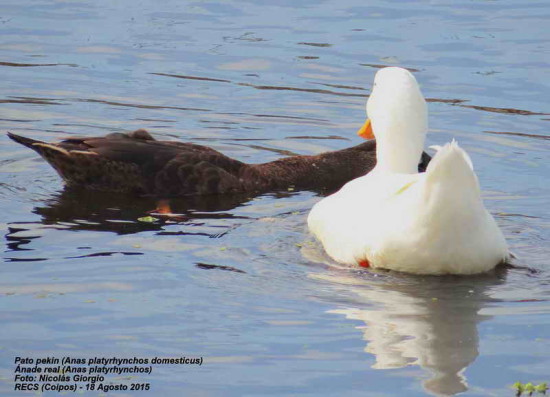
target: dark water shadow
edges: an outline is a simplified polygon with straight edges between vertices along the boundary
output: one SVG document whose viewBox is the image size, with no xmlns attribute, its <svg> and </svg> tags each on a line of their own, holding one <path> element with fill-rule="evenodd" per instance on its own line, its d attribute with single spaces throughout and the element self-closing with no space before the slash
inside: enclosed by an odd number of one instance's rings
<svg viewBox="0 0 550 397">
<path fill-rule="evenodd" d="M 75 64 L 59 63 L 29 63 L 7 62 L 0 62 L 0 66 L 13 67 L 43 67 L 58 66 L 62 66 L 77 67 L 79 66 Z"/>
<path fill-rule="evenodd" d="M 218 238 L 228 233 L 235 227 L 232 223 L 238 223 L 247 217 L 232 215 L 231 210 L 249 201 L 252 197 L 241 195 L 224 195 L 200 196 L 170 199 L 147 198 L 85 190 L 65 188 L 63 191 L 47 199 L 35 207 L 32 212 L 42 217 L 39 222 L 17 221 L 8 222 L 5 236 L 7 252 L 26 251 L 34 251 L 29 246 L 33 241 L 42 237 L 45 229 L 59 229 L 77 231 L 110 232 L 119 235 L 128 235 L 142 232 L 153 231 L 157 235 L 178 235 L 201 236 L 209 238 Z M 115 254 L 130 255 L 139 255 L 141 253 L 112 251 L 68 257 L 75 258 L 94 256 L 106 256 Z M 45 256 L 20 258 L 8 256 L 4 260 L 11 262 L 18 261 L 43 261 L 49 259 Z M 158 214 L 158 209 L 169 204 L 171 215 Z M 168 226 L 177 224 L 185 226 L 180 230 L 172 231 Z M 230 220 L 235 218 L 236 222 L 229 222 L 219 225 L 214 221 L 223 219 Z M 88 249 L 91 247 L 78 247 Z"/>
<path fill-rule="evenodd" d="M 68 229 L 113 232 L 120 235 L 131 234 L 146 231 L 161 231 L 166 224 L 181 223 L 192 223 L 197 220 L 208 218 L 212 219 L 235 218 L 229 211 L 247 202 L 251 199 L 250 195 L 227 195 L 193 196 L 166 200 L 157 198 L 141 197 L 93 191 L 82 189 L 67 189 L 46 201 L 40 206 L 35 207 L 33 212 L 41 216 L 41 222 L 45 225 L 63 223 Z M 158 214 L 156 210 L 161 205 L 168 204 L 171 210 L 172 216 L 165 216 Z"/>
<path fill-rule="evenodd" d="M 21 251 L 34 251 L 28 246 L 33 240 L 42 238 L 45 229 L 59 229 L 75 231 L 109 232 L 119 235 L 127 235 L 145 232 L 155 232 L 155 236 L 197 236 L 216 239 L 224 236 L 244 223 L 253 222 L 257 219 L 253 216 L 236 215 L 233 210 L 248 203 L 258 196 L 267 196 L 273 199 L 284 199 L 299 193 L 295 189 L 262 193 L 251 193 L 216 195 L 190 196 L 173 198 L 145 197 L 115 193 L 65 187 L 62 191 L 54 194 L 43 200 L 40 200 L 31 212 L 40 216 L 40 221 L 30 222 L 26 219 L 14 220 L 7 224 L 7 231 L 4 236 L 8 252 Z M 48 259 L 42 256 L 29 258 L 5 257 L 9 261 L 42 261 Z M 107 252 L 91 254 L 96 256 L 116 254 L 134 255 L 134 252 Z M 334 191 L 322 190 L 312 190 L 319 195 L 327 195 Z M 162 213 L 161 209 L 169 210 L 168 214 Z M 170 227 L 176 225 L 180 227 Z"/>
<path fill-rule="evenodd" d="M 31 212 L 40 216 L 39 222 L 26 220 L 8 222 L 4 236 L 6 248 L 4 260 L 8 262 L 31 262 L 48 260 L 47 255 L 33 256 L 33 243 L 48 234 L 48 230 L 107 232 L 122 236 L 152 231 L 159 240 L 164 236 L 191 237 L 218 239 L 225 236 L 244 224 L 257 221 L 257 215 L 239 215 L 235 209 L 245 205 L 259 195 L 250 194 L 195 196 L 165 199 L 141 197 L 79 189 L 66 188 L 62 191 L 42 201 Z M 118 255 L 144 255 L 135 251 L 109 251 L 104 251 L 66 256 L 65 259 Z M 280 191 L 263 194 L 268 200 L 288 198 L 299 193 L 287 191 Z M 242 272 L 238 269 L 232 269 L 213 264 L 203 264 L 197 267 L 207 270 L 215 269 Z M 73 248 L 88 250 L 92 246 L 79 246 Z M 160 213 L 162 208 L 169 209 L 169 214 Z M 11 255 L 17 251 L 25 256 Z"/>
<path fill-rule="evenodd" d="M 519 136 L 517 137 L 532 138 L 546 140 L 550 139 L 550 135 L 543 135 L 527 133 L 520 132 L 502 131 L 490 131 L 486 130 L 482 132 L 489 134 L 504 135 Z"/>
<path fill-rule="evenodd" d="M 367 99 L 369 94 L 338 91 L 323 89 L 316 89 L 292 86 L 288 86 L 261 84 L 255 84 L 207 77 L 205 76 L 195 76 L 150 72 L 151 75 L 181 79 L 202 80 L 202 81 L 226 83 L 261 90 L 292 91 L 319 94 L 332 95 L 344 97 L 357 97 Z M 445 103 L 450 105 L 455 106 L 493 113 L 497 113 L 530 116 L 545 116 L 550 113 L 522 109 L 493 107 L 488 106 L 464 104 L 471 100 L 465 99 L 425 98 L 427 102 Z M 361 87 L 341 85 L 342 84 L 329 84 L 321 83 L 323 85 L 335 88 L 356 91 L 369 91 Z M 360 65 L 377 68 L 377 69 L 385 67 L 387 65 L 367 64 Z M 406 69 L 416 72 L 419 70 L 411 68 Z"/>
</svg>

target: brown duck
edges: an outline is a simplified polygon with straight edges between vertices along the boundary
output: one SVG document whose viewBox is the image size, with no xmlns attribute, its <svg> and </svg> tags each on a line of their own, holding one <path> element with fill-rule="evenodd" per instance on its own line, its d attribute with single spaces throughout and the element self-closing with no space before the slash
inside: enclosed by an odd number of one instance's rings
<svg viewBox="0 0 550 397">
<path fill-rule="evenodd" d="M 293 188 L 297 190 L 334 190 L 351 180 L 369 172 L 376 165 L 376 144 L 373 139 L 350 148 L 309 156 L 293 156 L 262 164 L 248 164 L 231 158 L 211 148 L 190 143 L 155 140 L 146 130 L 140 129 L 126 134 L 115 133 L 100 137 L 69 138 L 57 143 L 47 143 L 9 133 L 11 139 L 39 153 L 59 174 L 68 186 L 146 196 L 166 197 L 234 193 L 260 193 L 272 190 Z M 430 158 L 424 152 L 418 169 L 424 171 Z"/>
</svg>

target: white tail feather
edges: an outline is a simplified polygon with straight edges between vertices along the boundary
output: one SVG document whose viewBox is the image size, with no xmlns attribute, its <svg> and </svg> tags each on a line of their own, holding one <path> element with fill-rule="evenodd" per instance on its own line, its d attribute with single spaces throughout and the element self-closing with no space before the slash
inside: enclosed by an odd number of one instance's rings
<svg viewBox="0 0 550 397">
<path fill-rule="evenodd" d="M 441 176 L 448 178 L 451 177 L 461 177 L 475 179 L 477 184 L 477 179 L 473 170 L 473 164 L 468 154 L 459 146 L 457 142 L 453 139 L 450 143 L 448 143 L 443 146 L 436 146 L 437 152 L 429 164 L 426 172 L 429 179 L 439 178 Z"/>
</svg>

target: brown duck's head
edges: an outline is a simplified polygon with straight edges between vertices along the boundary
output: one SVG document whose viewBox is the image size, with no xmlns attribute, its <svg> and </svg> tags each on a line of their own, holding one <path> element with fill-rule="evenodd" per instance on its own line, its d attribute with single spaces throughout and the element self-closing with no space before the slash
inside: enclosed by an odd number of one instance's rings
<svg viewBox="0 0 550 397">
<path fill-rule="evenodd" d="M 432 157 L 428 154 L 425 152 L 423 152 L 418 166 L 418 171 L 421 172 L 425 172 L 430 161 L 431 161 Z"/>
</svg>

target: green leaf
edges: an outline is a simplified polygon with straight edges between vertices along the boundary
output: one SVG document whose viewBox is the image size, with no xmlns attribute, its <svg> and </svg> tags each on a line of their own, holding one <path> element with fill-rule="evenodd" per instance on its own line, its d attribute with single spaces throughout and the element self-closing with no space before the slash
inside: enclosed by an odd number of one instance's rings
<svg viewBox="0 0 550 397">
<path fill-rule="evenodd" d="M 136 219 L 140 222 L 153 223 L 159 220 L 157 218 L 150 216 L 147 216 Z"/>
<path fill-rule="evenodd" d="M 548 386 L 546 382 L 544 382 L 540 384 L 536 386 L 535 385 L 535 390 L 540 393 L 546 393 L 547 389 L 548 391 Z"/>
<path fill-rule="evenodd" d="M 529 393 L 533 393 L 535 391 L 535 387 L 533 383 L 530 382 L 524 385 L 524 391 Z"/>
<path fill-rule="evenodd" d="M 515 382 L 511 387 L 515 389 L 520 393 L 524 391 L 524 385 L 520 382 Z"/>
</svg>

